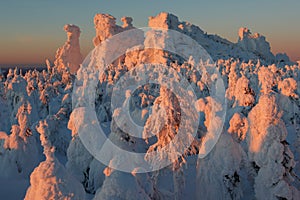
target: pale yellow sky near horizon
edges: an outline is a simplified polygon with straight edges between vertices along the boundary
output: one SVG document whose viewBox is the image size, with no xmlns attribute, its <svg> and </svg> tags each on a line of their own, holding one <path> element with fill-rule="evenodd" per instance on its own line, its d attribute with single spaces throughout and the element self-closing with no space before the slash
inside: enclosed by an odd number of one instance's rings
<svg viewBox="0 0 300 200">
<path fill-rule="evenodd" d="M 55 57 L 55 55 L 57 48 L 63 45 L 65 41 L 66 35 L 62 29 L 61 34 L 56 42 L 55 38 L 51 38 L 47 41 L 47 37 L 43 38 L 18 38 L 20 39 L 14 43 L 19 43 L 15 47 L 7 48 L 3 51 L 0 52 L 0 64 L 44 64 L 46 59 L 53 61 Z M 292 46 L 290 48 L 286 49 L 285 45 L 281 45 L 280 43 L 271 41 L 272 39 L 267 38 L 267 41 L 270 42 L 272 52 L 275 54 L 280 52 L 284 52 L 288 54 L 293 61 L 297 61 L 300 60 L 300 56 L 298 53 L 298 44 L 291 41 L 287 38 L 286 42 Z M 93 49 L 92 41 L 92 37 L 85 37 L 82 35 L 80 41 L 82 55 L 85 56 Z M 237 41 L 237 34 L 235 40 L 231 38 L 225 38 L 233 42 Z M 12 41 L 7 41 L 8 45 Z M 46 42 L 42 41 L 45 40 Z M 15 55 L 18 54 L 18 56 Z"/>
</svg>

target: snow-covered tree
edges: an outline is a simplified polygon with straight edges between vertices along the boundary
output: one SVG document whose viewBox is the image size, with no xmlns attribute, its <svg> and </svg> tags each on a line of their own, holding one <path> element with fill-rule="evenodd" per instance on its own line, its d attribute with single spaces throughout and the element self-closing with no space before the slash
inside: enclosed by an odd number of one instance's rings
<svg viewBox="0 0 300 200">
<path fill-rule="evenodd" d="M 255 178 L 255 195 L 257 199 L 299 199 L 299 192 L 292 184 L 291 172 L 295 165 L 293 156 L 286 142 L 287 131 L 284 123 L 281 119 L 282 113 L 278 105 L 276 95 L 269 93 L 261 96 L 257 105 L 253 108 L 249 114 L 249 136 L 248 140 L 249 148 L 249 160 L 255 163 L 257 167 L 257 175 Z M 269 89 L 265 82 L 263 88 Z"/>
<path fill-rule="evenodd" d="M 40 163 L 38 167 L 35 168 L 30 177 L 30 183 L 31 185 L 28 189 L 24 200 L 33 200 L 37 199 L 42 200 L 54 199 L 75 200 L 81 200 L 86 198 L 84 189 L 80 182 L 73 177 L 70 173 L 57 159 L 54 154 L 55 149 L 50 143 L 46 134 L 47 131 L 40 130 L 40 138 L 42 145 L 44 148 L 44 153 L 46 160 Z M 45 127 L 39 127 L 39 129 L 45 129 Z"/>
<path fill-rule="evenodd" d="M 197 199 L 242 199 L 243 195 L 240 171 L 241 171 L 243 155 L 243 151 L 238 143 L 236 143 L 228 134 L 224 133 L 220 136 L 219 140 L 214 148 L 208 155 L 208 156 L 198 161 L 197 178 L 197 187 L 196 191 L 197 195 Z"/>
<path fill-rule="evenodd" d="M 0 157 L 2 157 L 0 160 L 0 170 L 1 168 L 0 176 L 9 177 L 28 177 L 39 161 L 38 150 L 38 146 L 35 137 L 32 136 L 32 132 L 29 125 L 30 124 L 29 120 L 30 106 L 29 104 L 23 104 L 18 110 L 17 116 L 18 120 L 18 124 L 12 126 L 11 130 L 11 134 L 6 136 L 2 131 L 2 139 L 4 139 L 0 147 L 1 151 Z"/>
<path fill-rule="evenodd" d="M 243 116 L 243 115 L 239 113 L 235 113 L 230 120 L 230 126 L 228 130 L 228 133 L 230 133 L 236 141 L 240 142 L 241 141 L 245 140 L 249 125 L 248 122 L 247 118 Z"/>
</svg>

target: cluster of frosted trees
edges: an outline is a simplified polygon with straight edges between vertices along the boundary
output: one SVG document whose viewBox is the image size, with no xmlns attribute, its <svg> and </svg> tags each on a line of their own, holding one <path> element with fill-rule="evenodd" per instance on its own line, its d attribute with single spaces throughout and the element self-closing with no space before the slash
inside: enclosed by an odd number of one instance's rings
<svg viewBox="0 0 300 200">
<path fill-rule="evenodd" d="M 59 194 L 67 198 L 81 199 L 87 193 L 96 194 L 95 199 L 121 198 L 126 193 L 126 198 L 161 199 L 190 197 L 207 199 L 214 198 L 237 199 L 245 198 L 270 199 L 297 199 L 299 194 L 299 166 L 295 165 L 299 158 L 299 100 L 298 95 L 299 65 L 277 65 L 261 66 L 260 62 L 241 62 L 233 60 L 219 60 L 217 67 L 223 79 L 226 88 L 227 110 L 224 127 L 218 142 L 208 156 L 199 160 L 197 156 L 202 144 L 202 139 L 210 128 L 210 117 L 213 113 L 211 107 L 218 104 L 217 100 L 210 97 L 207 85 L 201 74 L 191 73 L 193 68 L 190 64 L 173 64 L 173 68 L 186 77 L 194 87 L 198 97 L 198 110 L 201 114 L 197 137 L 191 146 L 172 166 L 145 174 L 119 172 L 111 166 L 104 166 L 86 150 L 78 136 L 71 113 L 72 109 L 71 100 L 72 84 L 74 77 L 66 70 L 60 70 L 54 67 L 43 71 L 28 71 L 23 75 L 17 70 L 10 70 L 7 75 L 1 82 L 1 134 L 0 159 L 1 177 L 31 178 L 31 185 L 27 193 L 28 200 L 43 194 L 47 198 L 54 194 Z M 111 123 L 109 138 L 119 145 L 134 149 L 142 145 L 150 152 L 163 147 L 177 134 L 181 118 L 178 114 L 178 100 L 172 92 L 157 85 L 150 84 L 140 88 L 131 94 L 130 105 L 134 118 L 145 124 L 144 137 L 150 129 L 155 132 L 156 141 L 138 140 L 118 128 L 116 123 Z M 107 69 L 102 75 L 97 87 L 96 112 L 100 123 L 109 125 L 112 118 L 110 103 L 110 89 L 127 70 L 125 66 Z M 152 112 L 146 114 L 152 105 Z"/>
<path fill-rule="evenodd" d="M 145 84 L 133 91 L 126 91 L 130 114 L 133 120 L 144 127 L 140 138 L 134 137 L 119 126 L 115 118 L 121 113 L 111 107 L 112 90 L 123 75 L 148 55 L 147 61 L 151 62 L 150 51 L 129 53 L 111 65 L 97 77 L 95 105 L 96 116 L 112 142 L 126 151 L 145 153 L 145 161 L 156 164 L 169 158 L 173 161 L 169 166 L 152 172 L 140 173 L 138 167 L 130 173 L 122 172 L 115 169 L 115 165 L 123 159 L 113 155 L 110 164 L 106 166 L 93 157 L 83 144 L 79 136 L 77 128 L 79 121 L 72 112 L 72 95 L 75 79 L 69 68 L 76 70 L 80 62 L 79 39 L 80 31 L 78 27 L 68 24 L 65 28 L 69 36 L 64 46 L 58 50 L 56 64 L 42 71 L 30 70 L 24 73 L 18 70 L 9 70 L 7 75 L 0 75 L 0 177 L 31 180 L 25 199 L 85 199 L 86 197 L 103 200 L 107 199 L 299 199 L 300 168 L 297 164 L 300 159 L 300 105 L 299 96 L 300 66 L 289 62 L 284 58 L 278 63 L 270 52 L 264 37 L 257 35 L 252 36 L 247 29 L 241 29 L 239 44 L 243 50 L 241 55 L 245 56 L 247 61 L 241 61 L 237 58 L 217 59 L 216 68 L 225 86 L 226 106 L 211 94 L 210 86 L 214 81 L 215 74 L 198 71 L 192 62 L 172 61 L 170 54 L 158 52 L 159 57 L 156 61 L 168 61 L 169 67 L 186 79 L 196 95 L 195 110 L 187 113 L 184 107 L 190 96 L 177 96 L 173 91 L 158 84 Z M 239 52 L 240 48 L 216 36 L 210 37 L 197 27 L 184 22 L 179 22 L 176 16 L 164 13 L 150 19 L 149 25 L 180 29 L 208 46 L 210 51 L 214 53 L 223 46 L 235 53 Z M 120 31 L 134 28 L 131 23 L 131 18 L 123 18 L 124 27 L 116 26 L 114 16 L 100 14 L 95 17 L 96 36 L 93 42 L 97 45 Z M 265 44 L 258 52 L 274 60 L 247 59 L 248 55 L 255 57 L 251 40 Z M 168 147 L 166 152 L 161 153 L 158 160 L 151 159 L 150 154 L 165 148 L 182 130 L 184 137 L 177 141 L 176 145 Z M 207 153 L 206 144 L 219 128 L 221 133 L 217 143 L 204 159 L 198 156 Z M 195 114 L 199 114 L 199 124 L 194 135 L 190 135 Z M 91 67 L 77 72 L 77 77 L 86 77 L 95 69 Z M 192 137 L 193 141 L 184 152 L 177 152 Z M 132 77 L 138 79 L 138 73 L 130 71 Z M 170 83 L 178 81 L 174 75 Z M 186 120 L 185 126 L 181 128 L 182 120 Z M 73 63 L 71 51 L 76 58 Z M 219 117 L 220 111 L 227 114 Z"/>
</svg>

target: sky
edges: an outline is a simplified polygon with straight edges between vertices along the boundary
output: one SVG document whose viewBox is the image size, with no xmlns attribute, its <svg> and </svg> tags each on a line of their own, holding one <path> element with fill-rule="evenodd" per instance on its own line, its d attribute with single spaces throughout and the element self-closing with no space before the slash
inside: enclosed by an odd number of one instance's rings
<svg viewBox="0 0 300 200">
<path fill-rule="evenodd" d="M 253 33 L 257 32 L 265 36 L 267 40 L 271 45 L 271 49 L 273 53 L 286 52 L 293 61 L 300 60 L 300 0 L 253 0 L 249 1 L 239 0 L 149 0 L 44 0 L 1 0 L 0 5 L 0 64 L 17 64 L 44 63 L 47 58 L 53 62 L 57 48 L 63 45 L 66 39 L 66 34 L 63 29 L 64 24 L 74 24 L 79 26 L 82 30 L 80 41 L 82 54 L 85 55 L 93 49 L 92 39 L 95 34 L 93 22 L 93 18 L 96 13 L 109 13 L 117 18 L 117 23 L 121 25 L 120 18 L 123 16 L 130 16 L 134 18 L 133 23 L 135 27 L 147 27 L 148 16 L 154 16 L 163 11 L 170 12 L 178 16 L 180 21 L 187 21 L 196 25 L 209 34 L 217 34 L 233 42 L 237 42 L 238 37 L 237 32 L 240 27 L 248 27 Z"/>
</svg>

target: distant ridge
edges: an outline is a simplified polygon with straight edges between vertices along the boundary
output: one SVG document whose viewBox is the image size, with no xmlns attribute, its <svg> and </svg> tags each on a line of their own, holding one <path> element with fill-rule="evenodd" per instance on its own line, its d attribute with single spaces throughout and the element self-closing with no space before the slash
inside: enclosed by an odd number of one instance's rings
<svg viewBox="0 0 300 200">
<path fill-rule="evenodd" d="M 7 74 L 9 69 L 13 69 L 17 68 L 21 70 L 22 70 L 22 74 L 25 74 L 27 71 L 36 69 L 37 71 L 41 71 L 45 69 L 47 69 L 46 64 L 0 64 L 0 76 L 2 73 L 5 77 Z"/>
<path fill-rule="evenodd" d="M 46 64 L 42 63 L 44 64 L 34 63 L 36 64 L 0 64 L 0 68 L 3 69 L 17 68 L 29 70 L 28 69 L 42 68 L 46 68 Z"/>
</svg>

